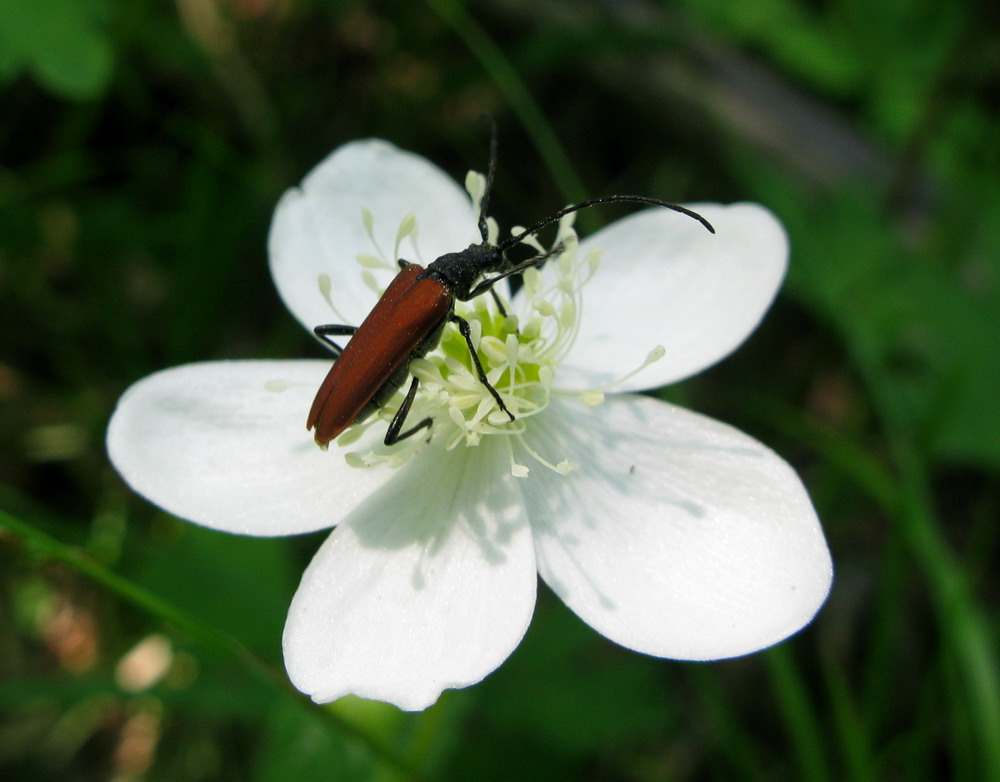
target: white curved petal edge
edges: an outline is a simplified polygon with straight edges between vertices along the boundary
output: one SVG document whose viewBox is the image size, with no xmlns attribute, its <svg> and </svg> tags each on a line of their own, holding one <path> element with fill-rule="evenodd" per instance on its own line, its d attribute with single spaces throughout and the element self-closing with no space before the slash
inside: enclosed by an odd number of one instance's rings
<svg viewBox="0 0 1000 782">
<path fill-rule="evenodd" d="M 319 449 L 304 424 L 313 397 L 331 364 L 327 361 L 234 361 L 190 364 L 155 373 L 134 384 L 121 397 L 109 423 L 106 444 L 111 461 L 128 484 L 141 495 L 176 516 L 225 532 L 263 536 L 295 534 L 334 526 L 359 503 L 393 476 L 389 467 L 360 470 L 348 467 L 334 444 L 327 453 Z"/>
<path fill-rule="evenodd" d="M 374 496 L 332 532 L 307 569 L 290 608 L 283 637 L 285 665 L 293 685 L 322 704 L 348 694 L 389 702 L 404 710 L 422 710 L 435 702 L 443 690 L 475 684 L 500 665 L 520 642 L 528 626 L 534 606 L 537 579 L 530 531 L 520 508 L 521 501 L 514 478 L 496 479 L 506 469 L 503 450 L 495 444 L 482 444 L 494 456 L 468 460 L 459 452 L 440 453 L 434 458 L 411 461 L 383 491 Z"/>
<path fill-rule="evenodd" d="M 398 270 L 393 252 L 399 227 L 405 216 L 412 213 L 417 219 L 417 233 L 403 240 L 399 254 L 407 260 L 425 265 L 444 253 L 459 251 L 478 239 L 477 218 L 468 195 L 453 179 L 423 157 L 401 150 L 386 141 L 374 139 L 350 142 L 335 150 L 306 176 L 300 187 L 288 190 L 281 199 L 273 217 L 268 242 L 271 273 L 283 301 L 296 318 L 311 332 L 316 325 L 334 323 L 358 326 L 376 301 L 377 293 L 364 285 L 356 259 L 359 254 L 379 255 L 365 230 L 361 210 L 368 208 L 374 219 L 373 234 L 386 260 L 387 268 L 373 273 L 383 290 Z M 318 281 L 321 274 L 330 277 L 332 308 L 321 293 Z"/>
<path fill-rule="evenodd" d="M 587 458 L 566 479 L 543 475 L 525 483 L 524 492 L 533 530 L 540 575 L 568 606 L 596 630 L 621 646 L 655 656 L 686 660 L 712 660 L 744 655 L 777 643 L 807 625 L 825 600 L 832 581 L 832 563 L 820 525 L 803 485 L 791 467 L 765 446 L 735 429 L 701 415 L 645 397 L 620 396 L 592 409 L 562 406 L 533 437 L 534 446 Z"/>
<path fill-rule="evenodd" d="M 788 240 L 782 225 L 770 211 L 756 204 L 742 203 L 730 205 L 696 204 L 690 206 L 709 220 L 717 230 L 714 235 L 689 217 L 664 209 L 645 210 L 619 220 L 581 242 L 580 253 L 602 248 L 602 261 L 595 277 L 585 288 L 579 336 L 559 372 L 557 382 L 561 387 L 585 389 L 614 381 L 638 367 L 652 348 L 661 344 L 666 350 L 664 357 L 614 389 L 620 392 L 659 387 L 698 373 L 731 353 L 754 331 L 769 308 L 783 280 L 788 260 Z"/>
</svg>

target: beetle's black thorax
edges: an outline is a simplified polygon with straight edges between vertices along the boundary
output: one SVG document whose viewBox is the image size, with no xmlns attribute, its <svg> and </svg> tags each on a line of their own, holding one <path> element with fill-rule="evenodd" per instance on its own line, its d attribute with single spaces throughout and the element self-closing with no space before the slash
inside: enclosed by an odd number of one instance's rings
<svg viewBox="0 0 1000 782">
<path fill-rule="evenodd" d="M 478 278 L 485 273 L 500 271 L 507 266 L 507 261 L 501 252 L 493 245 L 485 243 L 471 245 L 461 252 L 442 255 L 428 266 L 424 275 L 437 279 L 448 288 L 454 297 L 460 300 L 467 300 L 472 289 Z"/>
</svg>

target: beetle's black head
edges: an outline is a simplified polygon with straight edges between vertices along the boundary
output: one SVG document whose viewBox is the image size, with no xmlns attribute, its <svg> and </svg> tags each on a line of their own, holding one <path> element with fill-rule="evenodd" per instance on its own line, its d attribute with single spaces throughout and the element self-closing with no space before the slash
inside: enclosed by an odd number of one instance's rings
<svg viewBox="0 0 1000 782">
<path fill-rule="evenodd" d="M 474 244 L 459 252 L 442 255 L 428 266 L 425 274 L 440 281 L 447 287 L 454 297 L 460 300 L 467 300 L 477 280 L 484 274 L 503 270 L 508 264 L 503 253 L 491 244 L 485 242 L 480 244 Z"/>
</svg>

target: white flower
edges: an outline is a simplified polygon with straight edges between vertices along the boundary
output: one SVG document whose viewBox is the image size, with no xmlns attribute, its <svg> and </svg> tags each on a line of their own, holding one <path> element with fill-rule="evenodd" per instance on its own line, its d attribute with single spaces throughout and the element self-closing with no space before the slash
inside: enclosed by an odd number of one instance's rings
<svg viewBox="0 0 1000 782">
<path fill-rule="evenodd" d="M 472 323 L 487 373 L 517 419 L 511 424 L 472 372 L 464 341 L 446 333 L 441 350 L 412 365 L 422 387 L 408 423 L 432 415 L 435 427 L 388 449 L 381 442 L 391 411 L 349 430 L 323 452 L 305 429 L 306 414 L 331 360 L 215 362 L 177 367 L 142 379 L 123 395 L 108 428 L 108 449 L 114 464 L 132 488 L 173 514 L 219 530 L 267 537 L 334 528 L 305 573 L 288 613 L 283 642 L 288 676 L 319 703 L 352 693 L 414 710 L 433 704 L 443 690 L 477 683 L 505 660 L 523 637 L 534 607 L 537 573 L 588 624 L 616 643 L 646 654 L 685 660 L 709 660 L 743 655 L 776 643 L 808 624 L 826 597 L 832 576 L 829 554 L 813 507 L 796 473 L 768 448 L 725 424 L 631 391 L 665 385 L 702 370 L 735 349 L 758 324 L 778 289 L 787 262 L 787 240 L 776 218 L 757 205 L 696 206 L 717 228 L 714 236 L 690 218 L 662 209 L 642 210 L 578 243 L 567 219 L 559 227 L 562 250 L 508 302 L 509 319 L 498 315 L 489 295 L 460 306 Z M 324 161 L 277 208 L 270 236 L 271 271 L 286 305 L 308 330 L 322 323 L 360 324 L 396 270 L 396 257 L 425 264 L 479 241 L 476 206 L 467 193 L 431 163 L 381 141 L 347 143 Z M 470 191 L 481 191 L 481 179 L 470 177 Z"/>
</svg>

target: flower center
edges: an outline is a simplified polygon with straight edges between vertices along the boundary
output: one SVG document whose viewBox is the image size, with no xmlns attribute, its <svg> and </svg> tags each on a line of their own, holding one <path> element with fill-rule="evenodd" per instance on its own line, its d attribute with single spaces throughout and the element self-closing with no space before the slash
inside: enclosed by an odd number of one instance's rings
<svg viewBox="0 0 1000 782">
<path fill-rule="evenodd" d="M 581 290 L 595 272 L 600 258 L 597 250 L 579 259 L 577 236 L 572 226 L 574 213 L 561 219 L 552 247 L 546 250 L 533 236 L 523 241 L 541 254 L 549 254 L 544 270 L 530 269 L 523 274 L 523 287 L 516 299 L 516 311 L 510 301 L 502 301 L 502 310 L 492 295 L 486 293 L 467 302 L 456 302 L 456 313 L 468 321 L 473 345 L 489 382 L 516 420 L 512 420 L 498 405 L 490 390 L 480 379 L 466 341 L 454 324 L 446 324 L 439 346 L 424 358 L 411 361 L 409 370 L 419 381 L 419 390 L 408 415 L 408 423 L 432 417 L 432 436 L 450 450 L 460 446 L 477 447 L 486 436 L 501 436 L 507 439 L 512 474 L 523 478 L 529 471 L 515 456 L 515 451 L 528 453 L 537 463 L 563 474 L 572 469 L 568 461 L 552 462 L 533 450 L 523 438 L 532 418 L 543 412 L 550 403 L 556 369 L 576 339 L 582 304 Z M 402 464 L 428 440 L 419 434 L 391 446 L 378 446 L 366 452 L 350 452 L 345 455 L 350 464 L 361 467 L 387 462 L 394 465 Z M 375 252 L 357 257 L 367 284 L 375 288 L 372 268 L 395 269 L 374 238 L 374 218 L 369 210 L 363 210 L 362 220 Z M 378 415 L 349 428 L 337 440 L 338 445 L 350 447 L 376 421 L 392 421 L 402 399 L 402 390 Z M 399 247 L 408 237 L 414 244 L 419 229 L 413 215 L 406 215 L 397 230 L 393 257 L 400 257 Z M 471 172 L 465 181 L 477 212 L 485 181 L 482 176 Z M 494 220 L 489 221 L 489 240 L 495 244 L 498 232 Z M 320 279 L 320 288 L 329 302 L 329 284 Z M 594 399 L 581 395 L 584 402 L 599 403 L 600 391 Z M 497 298 L 503 300 L 498 285 Z"/>
</svg>

